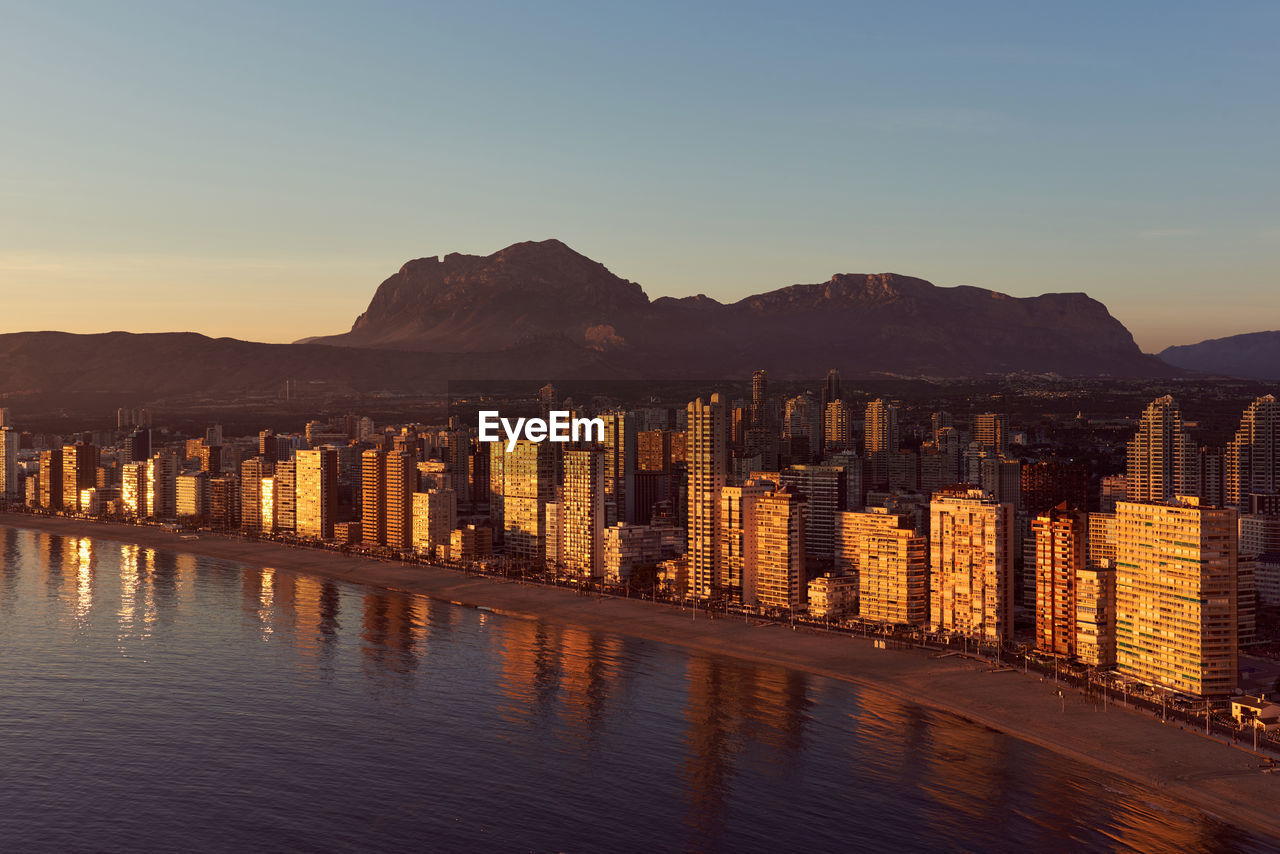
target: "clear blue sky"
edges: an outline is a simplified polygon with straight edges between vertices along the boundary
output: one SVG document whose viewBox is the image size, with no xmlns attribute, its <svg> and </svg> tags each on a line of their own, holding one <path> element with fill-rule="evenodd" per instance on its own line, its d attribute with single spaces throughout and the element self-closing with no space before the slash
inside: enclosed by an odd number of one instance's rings
<svg viewBox="0 0 1280 854">
<path fill-rule="evenodd" d="M 455 251 L 486 254 L 518 240 L 557 237 L 656 295 L 706 293 L 722 300 L 844 272 L 900 272 L 945 285 L 972 284 L 1020 295 L 1081 289 L 1104 301 L 1146 349 L 1280 326 L 1280 98 L 1280 3 L 1151 2 L 863 3 L 467 2 L 0 2 L 0 108 L 0 330 L 192 330 L 264 341 L 344 331 L 381 281 L 409 258 Z"/>
</svg>

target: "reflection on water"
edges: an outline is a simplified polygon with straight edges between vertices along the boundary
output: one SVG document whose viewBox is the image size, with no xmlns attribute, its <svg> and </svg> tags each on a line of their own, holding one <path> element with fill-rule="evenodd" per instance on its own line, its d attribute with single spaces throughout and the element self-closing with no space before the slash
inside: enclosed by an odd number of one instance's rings
<svg viewBox="0 0 1280 854">
<path fill-rule="evenodd" d="M 180 848 L 196 834 L 203 847 L 230 850 L 273 846 L 326 849 L 395 847 L 581 849 L 852 848 L 1029 850 L 1081 847 L 1123 850 L 1267 850 L 1267 845 L 1141 787 L 1110 778 L 995 732 L 869 691 L 800 673 L 542 621 L 507 619 L 418 597 L 126 544 L 0 528 L 0 725 L 1 850 L 124 849 L 143 832 L 156 848 Z"/>
</svg>

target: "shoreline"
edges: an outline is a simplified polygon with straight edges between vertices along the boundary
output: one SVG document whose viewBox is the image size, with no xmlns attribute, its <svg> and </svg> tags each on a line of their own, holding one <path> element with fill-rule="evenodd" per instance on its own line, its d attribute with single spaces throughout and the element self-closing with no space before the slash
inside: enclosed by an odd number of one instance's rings
<svg viewBox="0 0 1280 854">
<path fill-rule="evenodd" d="M 1061 700 L 1054 682 L 1013 670 L 994 670 L 988 663 L 955 657 L 937 658 L 928 650 L 877 650 L 869 639 L 766 626 L 731 618 L 702 619 L 689 610 L 640 600 L 577 595 L 573 590 L 468 575 L 452 569 L 384 562 L 332 552 L 202 533 L 197 540 L 183 540 L 163 528 L 0 512 L 0 527 L 126 543 L 296 572 L 417 595 L 515 618 L 570 624 L 591 630 L 627 635 L 687 649 L 811 673 L 956 716 L 1159 791 L 1224 822 L 1280 842 L 1280 775 L 1260 773 L 1261 760 L 1250 752 L 1115 705 L 1106 708 L 1064 685 Z"/>
</svg>

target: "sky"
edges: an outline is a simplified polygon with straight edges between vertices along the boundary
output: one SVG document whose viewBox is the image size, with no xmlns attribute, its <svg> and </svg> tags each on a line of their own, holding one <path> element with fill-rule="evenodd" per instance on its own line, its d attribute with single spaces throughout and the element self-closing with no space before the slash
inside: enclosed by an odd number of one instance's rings
<svg viewBox="0 0 1280 854">
<path fill-rule="evenodd" d="M 843 273 L 897 272 L 946 286 L 973 285 L 1018 295 L 1081 290 L 1104 302 L 1146 351 L 1244 332 L 1280 329 L 1280 97 L 1280 5 L 1273 2 L 719 2 L 266 2 L 0 1 L 0 333 L 48 328 L 77 332 L 187 330 L 266 342 L 347 330 L 380 283 L 409 259 L 455 252 L 489 254 L 514 242 L 556 237 L 658 296 L 704 293 L 724 301 Z"/>
</svg>

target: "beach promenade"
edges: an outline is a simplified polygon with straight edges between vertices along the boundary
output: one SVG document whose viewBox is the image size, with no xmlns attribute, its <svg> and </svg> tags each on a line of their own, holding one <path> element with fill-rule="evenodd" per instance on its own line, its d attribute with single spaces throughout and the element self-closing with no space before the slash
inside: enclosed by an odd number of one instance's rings
<svg viewBox="0 0 1280 854">
<path fill-rule="evenodd" d="M 951 713 L 1160 790 L 1225 821 L 1280 840 L 1280 774 L 1263 773 L 1260 758 L 1243 749 L 1082 694 L 1034 674 L 992 667 L 989 663 L 918 649 L 878 649 L 869 639 L 801 630 L 734 617 L 709 618 L 705 612 L 623 598 L 580 595 L 572 590 L 468 575 L 454 570 L 377 561 L 330 552 L 207 534 L 187 541 L 162 528 L 111 524 L 64 518 L 0 513 L 0 526 L 127 543 L 303 573 L 416 594 L 511 616 L 634 636 L 697 650 L 801 670 L 861 685 L 905 701 Z"/>
</svg>

